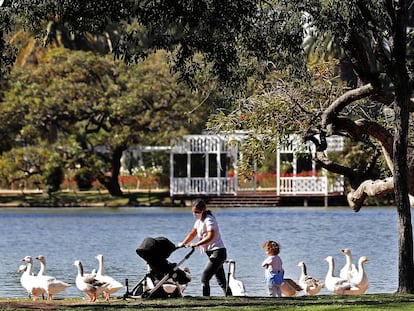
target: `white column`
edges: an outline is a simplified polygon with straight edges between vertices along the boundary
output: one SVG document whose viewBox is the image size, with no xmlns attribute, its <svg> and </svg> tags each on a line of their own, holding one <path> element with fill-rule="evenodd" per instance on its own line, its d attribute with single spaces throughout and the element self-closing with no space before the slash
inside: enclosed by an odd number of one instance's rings
<svg viewBox="0 0 414 311">
<path fill-rule="evenodd" d="M 293 156 L 293 164 L 292 162 L 293 168 L 292 186 L 292 192 L 295 193 L 296 193 L 297 189 L 296 185 L 296 181 L 297 175 L 296 177 L 297 171 L 297 159 L 295 150 L 293 148 L 292 152 Z"/>
<path fill-rule="evenodd" d="M 237 194 L 238 190 L 238 144 L 235 144 L 235 145 L 232 150 L 234 151 L 232 158 L 233 158 L 233 173 L 234 171 L 233 178 L 233 186 L 235 194 Z"/>
<path fill-rule="evenodd" d="M 217 188 L 217 194 L 220 195 L 222 191 L 221 176 L 221 167 L 222 169 L 221 162 L 221 155 L 222 143 L 222 139 L 218 137 L 218 141 L 216 155 L 216 172 L 217 178 L 216 176 Z"/>
<path fill-rule="evenodd" d="M 187 174 L 185 186 L 184 192 L 188 194 L 188 193 L 192 192 L 191 185 L 191 177 L 192 179 L 191 172 L 191 150 L 187 150 Z"/>
<path fill-rule="evenodd" d="M 173 162 L 174 153 L 171 149 L 170 152 L 170 196 L 173 196 L 174 192 L 175 189 L 173 189 L 174 187 L 174 160 Z"/>
<path fill-rule="evenodd" d="M 276 188 L 277 194 L 279 197 L 280 193 L 280 150 L 278 146 L 277 148 L 276 153 Z"/>
</svg>

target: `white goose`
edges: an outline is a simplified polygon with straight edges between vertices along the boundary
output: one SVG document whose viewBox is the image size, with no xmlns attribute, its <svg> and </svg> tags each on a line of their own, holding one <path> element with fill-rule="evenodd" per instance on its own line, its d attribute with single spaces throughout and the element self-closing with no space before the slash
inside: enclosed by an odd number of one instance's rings
<svg viewBox="0 0 414 311">
<path fill-rule="evenodd" d="M 109 301 L 110 297 L 110 295 L 118 291 L 123 288 L 123 285 L 110 276 L 104 274 L 104 255 L 100 254 L 96 256 L 97 261 L 98 259 L 99 265 L 98 270 L 96 274 L 96 279 L 102 282 L 107 283 L 109 284 L 104 291 L 106 301 Z"/>
<path fill-rule="evenodd" d="M 229 266 L 228 285 L 231 291 L 232 296 L 247 296 L 247 293 L 243 282 L 239 280 L 236 279 L 236 264 L 234 260 L 228 260 L 225 262 L 229 264 Z"/>
<path fill-rule="evenodd" d="M 27 289 L 26 284 L 25 277 L 26 279 L 25 271 L 27 271 L 27 266 L 25 265 L 20 265 L 17 271 L 18 273 L 22 273 L 20 280 L 21 285 L 25 288 L 29 297 L 30 299 L 31 297 L 31 292 Z M 32 275 L 34 275 L 33 272 Z"/>
<path fill-rule="evenodd" d="M 94 275 L 84 275 L 84 272 L 82 264 L 79 260 L 75 260 L 74 265 L 78 268 L 78 272 L 76 278 L 76 285 L 79 290 L 85 293 L 89 296 L 91 302 L 95 302 L 97 297 L 103 293 L 105 289 L 109 286 L 109 284 L 97 280 Z"/>
<path fill-rule="evenodd" d="M 354 295 L 364 294 L 368 288 L 369 283 L 368 282 L 368 278 L 365 271 L 364 266 L 364 265 L 369 259 L 365 256 L 361 256 L 358 261 L 358 275 L 351 280 L 351 283 L 352 287 L 350 290 L 345 293 L 349 295 L 355 294 Z"/>
<path fill-rule="evenodd" d="M 329 263 L 329 267 L 325 280 L 325 288 L 334 294 L 345 294 L 346 291 L 351 289 L 351 283 L 347 280 L 343 278 L 334 276 L 334 271 L 335 267 L 334 260 L 332 256 L 329 256 L 324 259 Z"/>
<path fill-rule="evenodd" d="M 33 260 L 30 256 L 26 256 L 20 261 L 26 262 L 26 269 L 24 270 L 20 280 L 21 284 L 26 290 L 30 296 L 28 297 L 33 296 L 33 300 L 36 301 L 39 295 L 44 295 L 45 291 L 39 284 L 37 277 L 33 275 L 32 269 L 33 265 Z"/>
<path fill-rule="evenodd" d="M 345 266 L 344 264 L 343 268 L 340 270 L 340 274 L 339 276 L 344 279 L 351 280 L 358 275 L 358 271 L 357 267 L 353 264 L 351 250 L 347 248 L 341 249 L 341 251 L 345 256 L 346 260 Z"/>
<path fill-rule="evenodd" d="M 36 259 L 40 261 L 41 268 L 40 269 L 37 276 L 40 285 L 46 292 L 48 296 L 48 300 L 52 300 L 53 296 L 54 295 L 62 291 L 71 285 L 62 281 L 58 280 L 54 277 L 45 275 L 46 269 L 46 260 L 44 256 L 40 255 L 35 257 L 37 258 Z"/>
<path fill-rule="evenodd" d="M 20 265 L 17 271 L 17 272 L 22 273 L 26 271 L 27 270 L 27 266 L 25 265 Z M 32 275 L 34 275 L 33 272 Z"/>
<path fill-rule="evenodd" d="M 314 295 L 318 294 L 323 287 L 324 286 L 322 282 L 321 282 L 316 278 L 307 274 L 307 268 L 305 262 L 301 261 L 296 265 L 301 268 L 301 275 L 299 279 L 299 284 L 303 289 L 305 295 Z"/>
</svg>

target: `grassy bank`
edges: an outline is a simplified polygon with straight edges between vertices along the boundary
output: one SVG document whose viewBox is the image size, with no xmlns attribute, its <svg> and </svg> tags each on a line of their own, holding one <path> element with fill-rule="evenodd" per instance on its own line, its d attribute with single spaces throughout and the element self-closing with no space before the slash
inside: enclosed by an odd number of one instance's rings
<svg viewBox="0 0 414 311">
<path fill-rule="evenodd" d="M 167 190 L 124 191 L 123 197 L 113 197 L 106 191 L 59 191 L 49 195 L 40 191 L 33 190 L 31 191 L 14 191 L 0 190 L 0 207 L 10 207 L 14 206 L 19 207 L 29 207 L 33 206 L 42 207 L 60 206 L 64 207 L 79 206 L 83 207 L 88 206 L 106 206 L 110 207 L 133 206 L 149 206 L 153 205 L 160 206 L 168 206 L 172 204 Z"/>
<path fill-rule="evenodd" d="M 50 301 L 51 302 L 39 301 L 33 302 L 28 299 L 0 299 L 0 310 L 31 310 L 35 309 L 42 310 L 121 310 L 126 311 L 139 309 L 143 311 L 166 310 L 215 310 L 219 311 L 224 310 L 245 310 L 254 311 L 275 310 L 298 311 L 321 310 L 319 311 L 332 310 L 414 310 L 414 295 L 370 294 L 371 295 L 351 296 L 323 295 L 318 296 L 283 298 L 243 297 L 212 297 L 208 298 L 200 297 L 187 297 L 178 299 L 150 300 L 124 300 L 115 298 L 109 302 L 99 301 L 95 303 L 90 303 L 80 299 L 65 299 Z"/>
</svg>

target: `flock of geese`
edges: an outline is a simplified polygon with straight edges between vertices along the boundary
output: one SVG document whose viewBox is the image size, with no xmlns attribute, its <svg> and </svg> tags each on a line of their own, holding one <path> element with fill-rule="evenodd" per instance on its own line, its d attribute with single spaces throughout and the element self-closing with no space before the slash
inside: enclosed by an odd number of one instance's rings
<svg viewBox="0 0 414 311">
<path fill-rule="evenodd" d="M 328 262 L 328 271 L 323 284 L 316 278 L 308 274 L 305 262 L 301 261 L 296 265 L 301 268 L 301 273 L 298 283 L 290 279 L 285 279 L 281 287 L 283 296 L 288 297 L 294 296 L 303 290 L 305 295 L 316 295 L 324 287 L 333 294 L 350 295 L 364 294 L 368 287 L 368 279 L 363 265 L 369 260 L 365 255 L 359 258 L 358 265 L 353 264 L 351 250 L 346 248 L 340 251 L 345 255 L 346 261 L 344 266 L 340 271 L 339 276 L 334 276 L 335 266 L 334 258 L 330 255 L 324 259 Z M 40 296 L 44 297 L 46 294 L 48 300 L 52 300 L 54 295 L 66 289 L 70 285 L 51 276 L 46 275 L 46 261 L 44 256 L 40 255 L 35 257 L 40 263 L 40 270 L 36 276 L 33 272 L 33 260 L 31 256 L 26 256 L 21 260 L 27 264 L 19 266 L 18 272 L 22 273 L 20 280 L 21 284 L 26 290 L 29 296 L 36 300 Z M 93 271 L 89 274 L 85 274 L 82 264 L 78 259 L 73 263 L 77 268 L 76 285 L 79 290 L 88 296 L 90 302 L 95 302 L 98 296 L 104 295 L 106 301 L 110 301 L 110 295 L 122 289 L 123 285 L 110 276 L 104 274 L 104 256 L 100 254 L 95 257 L 99 263 L 99 267 L 97 271 Z M 243 283 L 235 279 L 235 272 L 234 261 L 233 266 L 230 270 L 230 274 L 229 284 L 236 295 L 245 295 L 245 289 Z"/>
<path fill-rule="evenodd" d="M 40 255 L 35 257 L 40 263 L 41 267 L 37 275 L 34 275 L 33 270 L 33 260 L 31 256 L 26 256 L 21 260 L 27 264 L 19 266 L 18 272 L 22 273 L 20 280 L 21 284 L 26 290 L 29 296 L 35 301 L 41 296 L 47 295 L 47 300 L 52 300 L 54 295 L 61 292 L 71 285 L 52 276 L 45 275 L 46 271 L 46 261 L 44 256 Z M 95 302 L 98 296 L 104 295 L 106 301 L 110 301 L 110 295 L 118 291 L 123 288 L 123 285 L 110 276 L 104 274 L 104 256 L 100 254 L 95 257 L 99 263 L 98 271 L 93 271 L 89 274 L 85 274 L 81 263 L 78 259 L 74 263 L 78 271 L 75 282 L 78 289 L 86 294 L 89 298 L 89 302 Z"/>
<path fill-rule="evenodd" d="M 325 282 L 323 283 L 313 276 L 308 275 L 305 262 L 301 261 L 297 264 L 301 269 L 301 273 L 298 284 L 290 279 L 285 279 L 285 281 L 282 285 L 282 296 L 296 296 L 302 289 L 305 295 L 317 295 L 323 287 L 324 287 L 333 294 L 350 295 L 357 295 L 364 294 L 368 287 L 368 278 L 363 265 L 369 260 L 366 256 L 361 256 L 358 261 L 358 265 L 353 264 L 351 250 L 347 248 L 340 250 L 345 255 L 346 261 L 344 266 L 340 271 L 339 276 L 335 276 L 335 264 L 334 259 L 331 255 L 325 258 L 328 263 L 328 271 L 325 278 Z"/>
</svg>

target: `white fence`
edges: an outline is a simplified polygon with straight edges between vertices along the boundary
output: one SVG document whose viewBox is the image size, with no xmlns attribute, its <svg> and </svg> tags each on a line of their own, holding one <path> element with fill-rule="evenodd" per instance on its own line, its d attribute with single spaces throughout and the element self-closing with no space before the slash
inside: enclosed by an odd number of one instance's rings
<svg viewBox="0 0 414 311">
<path fill-rule="evenodd" d="M 236 194 L 236 179 L 232 177 L 222 178 L 179 178 L 175 177 L 172 181 L 170 185 L 170 191 L 172 195 L 183 194 L 188 195 L 192 195 L 203 194 L 208 195 L 217 194 L 215 195 L 224 194 Z"/>
<path fill-rule="evenodd" d="M 343 176 L 338 176 L 334 178 L 329 179 L 325 175 L 320 177 L 280 177 L 280 188 L 277 194 L 326 194 L 335 192 L 339 193 L 344 193 L 343 182 Z"/>
<path fill-rule="evenodd" d="M 311 194 L 322 194 L 326 195 L 329 193 L 343 193 L 343 175 L 328 179 L 325 175 L 320 177 L 280 177 L 280 192 L 276 188 L 277 193 L 282 195 Z M 207 195 L 232 194 L 236 194 L 238 188 L 236 184 L 237 180 L 233 177 L 228 177 L 226 178 L 174 178 L 171 184 L 171 194 L 175 195 L 179 194 L 192 195 L 202 194 Z"/>
</svg>

